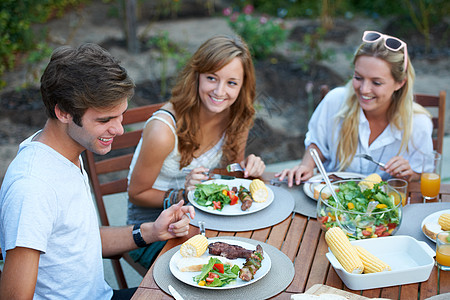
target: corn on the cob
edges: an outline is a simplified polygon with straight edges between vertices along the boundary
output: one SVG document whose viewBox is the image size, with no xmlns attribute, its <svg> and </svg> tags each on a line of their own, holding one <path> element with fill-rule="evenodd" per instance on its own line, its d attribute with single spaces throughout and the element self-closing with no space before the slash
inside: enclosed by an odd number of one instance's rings
<svg viewBox="0 0 450 300">
<path fill-rule="evenodd" d="M 325 235 L 325 239 L 331 251 L 346 271 L 350 273 L 357 274 L 361 274 L 364 268 L 363 264 L 357 253 L 356 249 L 353 248 L 346 235 L 340 227 L 333 227 L 328 230 Z"/>
<path fill-rule="evenodd" d="M 180 254 L 184 257 L 198 257 L 204 254 L 205 253 L 208 246 L 208 242 L 206 237 L 200 234 L 195 236 L 194 236 L 181 245 L 180 252 Z"/>
<path fill-rule="evenodd" d="M 391 270 L 390 266 L 361 246 L 355 246 L 357 245 L 353 246 L 356 250 L 364 266 L 364 272 L 365 274 L 369 273 L 373 273 L 387 271 L 391 271 Z"/>
<path fill-rule="evenodd" d="M 361 189 L 372 189 L 375 183 L 380 183 L 382 180 L 379 174 L 374 173 L 369 175 L 361 181 L 360 181 L 358 185 L 359 185 Z"/>
<path fill-rule="evenodd" d="M 258 179 L 254 179 L 250 184 L 249 189 L 252 197 L 255 202 L 264 202 L 267 200 L 268 196 L 268 191 L 266 186 L 262 180 Z"/>
<path fill-rule="evenodd" d="M 445 213 L 441 214 L 438 220 L 438 224 L 442 227 L 442 230 L 447 231 L 449 231 L 450 229 L 450 213 Z"/>
</svg>

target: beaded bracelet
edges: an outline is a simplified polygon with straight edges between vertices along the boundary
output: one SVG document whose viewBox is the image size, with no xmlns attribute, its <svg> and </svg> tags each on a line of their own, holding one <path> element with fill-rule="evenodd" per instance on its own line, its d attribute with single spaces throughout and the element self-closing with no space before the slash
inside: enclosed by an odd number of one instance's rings
<svg viewBox="0 0 450 300">
<path fill-rule="evenodd" d="M 168 196 L 164 199 L 163 205 L 164 209 L 166 209 L 171 206 L 171 197 L 174 192 L 174 190 L 172 189 L 168 191 L 165 193 L 169 192 Z"/>
</svg>

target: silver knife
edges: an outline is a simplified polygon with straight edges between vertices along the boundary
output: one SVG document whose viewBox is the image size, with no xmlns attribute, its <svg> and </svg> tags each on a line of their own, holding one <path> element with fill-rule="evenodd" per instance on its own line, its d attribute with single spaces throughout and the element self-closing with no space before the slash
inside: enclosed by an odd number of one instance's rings
<svg viewBox="0 0 450 300">
<path fill-rule="evenodd" d="M 232 180 L 237 178 L 234 176 L 224 175 L 211 173 L 210 172 L 209 177 L 213 179 L 217 179 Z"/>
<path fill-rule="evenodd" d="M 203 174 L 209 176 L 209 178 L 213 179 L 217 179 L 232 180 L 237 178 L 235 176 L 225 175 L 218 174 L 207 172 L 203 172 Z M 183 173 L 187 174 L 191 172 L 193 170 L 191 169 L 183 169 Z"/>
<path fill-rule="evenodd" d="M 184 298 L 172 287 L 174 286 L 169 285 L 168 287 L 171 294 L 176 300 L 184 300 Z"/>
<path fill-rule="evenodd" d="M 274 178 L 270 180 L 270 184 L 273 185 L 287 184 L 288 183 L 288 179 L 286 178 L 284 178 L 281 182 L 278 178 Z M 321 178 L 322 179 L 309 180 L 305 181 L 301 181 L 302 184 L 309 183 L 321 183 L 325 181 Z M 363 178 L 361 177 L 351 177 L 347 178 L 342 178 L 342 180 L 358 180 Z"/>
<path fill-rule="evenodd" d="M 288 179 L 286 178 L 281 181 L 277 178 L 274 178 L 270 180 L 270 183 L 271 185 L 284 184 L 282 183 L 286 184 L 288 183 Z M 316 179 L 318 180 L 313 180 L 301 181 L 301 183 L 319 183 L 323 182 L 323 179 Z"/>
</svg>

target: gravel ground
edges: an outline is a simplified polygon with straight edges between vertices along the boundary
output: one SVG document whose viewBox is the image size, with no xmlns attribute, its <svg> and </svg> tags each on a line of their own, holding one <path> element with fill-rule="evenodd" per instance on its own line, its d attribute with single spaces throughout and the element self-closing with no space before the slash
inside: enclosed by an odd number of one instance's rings
<svg viewBox="0 0 450 300">
<path fill-rule="evenodd" d="M 30 79 L 40 78 L 40 73 L 46 65 L 45 61 L 36 66 L 20 66 L 12 72 L 7 72 L 4 77 L 8 84 L 0 93 L 0 156 L 0 183 L 7 167 L 17 151 L 18 143 L 44 125 L 45 117 L 42 113 L 37 82 Z M 52 21 L 45 25 L 49 29 L 50 44 L 55 47 L 64 44 L 75 46 L 84 42 L 107 43 L 111 41 L 123 41 L 123 34 L 117 19 L 108 17 L 108 6 L 100 1 L 94 1 L 80 10 L 67 13 L 63 18 Z M 322 62 L 322 66 L 328 68 L 329 77 L 314 77 L 315 93 L 318 94 L 319 85 L 325 83 L 333 87 L 340 84 L 350 77 L 352 72 L 350 60 L 355 46 L 360 43 L 361 33 L 366 29 L 383 28 L 380 23 L 361 18 L 336 22 L 335 34 L 323 42 L 321 46 L 332 48 L 336 54 L 334 60 Z M 192 52 L 207 38 L 216 34 L 232 34 L 231 30 L 224 19 L 220 17 L 199 17 L 155 22 L 140 22 L 138 32 L 142 35 L 151 36 L 163 31 L 167 31 L 171 40 Z M 261 76 L 258 80 L 259 91 L 280 108 L 295 104 L 297 98 L 303 98 L 305 94 L 304 89 L 306 79 L 292 64 L 284 65 L 280 62 L 278 68 L 271 72 L 263 72 L 269 68 L 263 64 L 259 66 Z M 273 144 L 269 150 L 275 152 L 279 148 L 283 148 L 284 153 L 266 154 L 269 162 L 298 159 L 302 154 L 302 139 L 306 124 L 286 128 L 286 124 L 291 124 L 291 119 L 286 119 L 286 115 L 300 119 L 291 112 L 303 110 L 301 106 L 289 110 L 284 108 L 278 116 L 264 110 L 259 111 L 260 121 L 255 123 L 265 130 L 285 140 L 296 141 L 283 147 Z M 437 94 L 439 90 L 448 90 L 450 63 L 448 59 L 449 49 L 445 48 L 446 54 L 429 59 L 420 54 L 412 59 L 416 72 L 415 91 L 420 93 Z M 123 46 L 112 43 L 107 49 L 120 60 L 137 84 L 148 87 L 148 83 L 158 79 L 161 69 L 161 64 L 156 58 L 156 54 L 152 48 L 135 55 L 129 55 Z M 315 22 L 304 20 L 296 20 L 285 23 L 288 28 L 306 28 Z M 286 91 L 287 87 L 282 85 L 284 81 L 297 79 L 304 81 L 292 82 L 288 84 L 296 89 L 298 96 L 293 96 Z M 288 54 L 288 46 L 279 46 L 279 54 Z M 175 75 L 175 67 L 170 65 L 167 76 Z M 25 94 L 20 87 L 27 83 L 33 89 L 27 89 Z M 280 103 L 278 96 L 283 94 L 290 95 Z M 447 129 L 450 124 L 450 114 L 447 114 Z M 267 73 L 278 75 L 274 80 Z M 287 69 L 292 69 L 292 73 L 287 73 Z M 256 150 L 261 145 L 255 144 Z M 156 99 L 148 99 L 154 103 Z"/>
</svg>

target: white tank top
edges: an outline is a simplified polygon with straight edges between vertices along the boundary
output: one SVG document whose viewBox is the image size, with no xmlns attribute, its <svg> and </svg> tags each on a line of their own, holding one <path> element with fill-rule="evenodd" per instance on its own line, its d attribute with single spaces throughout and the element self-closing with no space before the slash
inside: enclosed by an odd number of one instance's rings
<svg viewBox="0 0 450 300">
<path fill-rule="evenodd" d="M 178 149 L 178 138 L 176 134 L 176 128 L 175 130 L 176 122 L 174 117 L 170 112 L 163 110 L 158 110 L 147 120 L 146 124 L 154 119 L 162 122 L 170 128 L 174 136 L 175 141 L 173 150 L 171 152 L 164 161 L 160 173 L 154 183 L 152 188 L 164 191 L 168 190 L 172 188 L 177 189 L 184 188 L 185 178 L 188 172 L 183 170 L 192 169 L 198 167 L 203 167 L 211 169 L 218 167 L 222 157 L 222 148 L 225 137 L 225 133 L 221 138 L 217 144 L 197 158 L 194 158 L 190 164 L 181 170 L 180 169 L 180 164 L 181 156 Z M 142 137 L 135 151 L 130 167 L 128 178 L 129 181 L 139 154 L 141 149 L 142 141 Z M 169 116 L 172 120 L 173 124 L 157 115 L 162 113 Z"/>
</svg>

